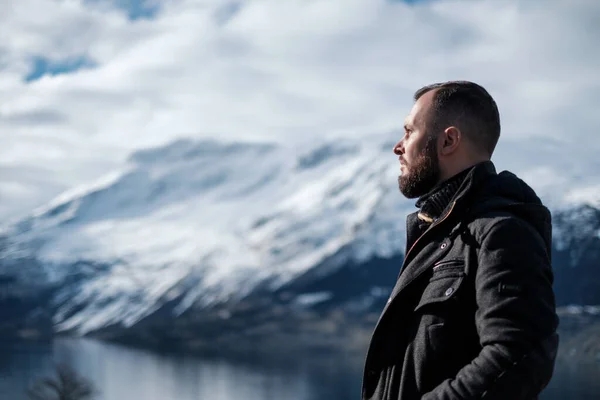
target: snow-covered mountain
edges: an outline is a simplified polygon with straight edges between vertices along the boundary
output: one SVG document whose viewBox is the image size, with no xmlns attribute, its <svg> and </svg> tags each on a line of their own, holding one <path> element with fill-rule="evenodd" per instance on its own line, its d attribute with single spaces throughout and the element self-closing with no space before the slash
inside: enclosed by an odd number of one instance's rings
<svg viewBox="0 0 600 400">
<path fill-rule="evenodd" d="M 218 309 L 221 314 L 259 293 L 270 293 L 293 307 L 304 308 L 339 300 L 350 309 L 364 309 L 385 300 L 397 272 L 405 243 L 405 215 L 414 209 L 414 201 L 402 198 L 397 189 L 399 166 L 391 150 L 399 135 L 387 134 L 366 138 L 299 144 L 271 144 L 181 140 L 159 148 L 143 150 L 133 154 L 123 168 L 88 186 L 74 188 L 23 220 L 6 225 L 0 234 L 0 274 L 25 282 L 54 288 L 54 320 L 56 329 L 83 333 L 98 332 L 108 327 L 131 328 L 157 314 L 173 319 L 201 310 Z M 584 213 L 599 215 L 596 205 L 600 203 L 599 182 L 571 179 L 567 188 L 564 180 L 542 179 L 553 175 L 551 167 L 537 164 L 529 168 L 514 161 L 514 151 L 499 154 L 495 160 L 498 170 L 510 169 L 526 178 L 556 213 L 555 242 L 560 261 L 577 265 L 576 252 L 589 254 L 599 240 L 600 219 L 586 218 Z M 589 240 L 584 248 L 581 237 Z"/>
</svg>

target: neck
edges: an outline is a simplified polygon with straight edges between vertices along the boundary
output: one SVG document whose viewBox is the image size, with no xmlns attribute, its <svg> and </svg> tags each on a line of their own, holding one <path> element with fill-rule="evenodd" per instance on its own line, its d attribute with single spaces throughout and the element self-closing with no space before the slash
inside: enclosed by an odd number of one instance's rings
<svg viewBox="0 0 600 400">
<path fill-rule="evenodd" d="M 437 185 L 449 180 L 453 177 L 474 166 L 482 162 L 486 161 L 490 161 L 490 158 L 486 156 L 477 156 L 475 157 L 470 157 L 462 161 L 455 162 L 454 164 L 441 169 L 441 174 L 440 179 Z"/>
</svg>

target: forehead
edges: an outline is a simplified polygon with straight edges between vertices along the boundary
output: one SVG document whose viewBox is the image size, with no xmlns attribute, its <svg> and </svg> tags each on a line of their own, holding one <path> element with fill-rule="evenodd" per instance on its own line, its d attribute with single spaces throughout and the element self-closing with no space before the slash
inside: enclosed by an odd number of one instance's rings
<svg viewBox="0 0 600 400">
<path fill-rule="evenodd" d="M 421 126 L 425 124 L 427 120 L 427 117 L 435 95 L 435 90 L 432 90 L 422 95 L 415 103 L 412 108 L 405 120 L 405 124 L 411 126 Z"/>
</svg>

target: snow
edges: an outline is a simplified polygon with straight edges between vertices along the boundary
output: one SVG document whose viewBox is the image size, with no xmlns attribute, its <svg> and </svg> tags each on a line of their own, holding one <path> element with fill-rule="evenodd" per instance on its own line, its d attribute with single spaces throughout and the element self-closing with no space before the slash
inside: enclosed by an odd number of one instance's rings
<svg viewBox="0 0 600 400">
<path fill-rule="evenodd" d="M 115 183 L 125 175 L 128 169 L 124 169 L 119 171 L 113 171 L 94 182 L 76 187 L 66 191 L 61 194 L 46 205 L 33 211 L 33 217 L 39 217 L 45 215 L 51 215 L 50 211 L 58 208 L 71 202 L 75 202 L 82 197 L 109 187 Z M 60 221 L 54 221 L 55 223 Z"/>
<path fill-rule="evenodd" d="M 585 203 L 578 206 L 573 205 L 571 208 L 566 208 L 556 211 L 553 216 L 553 242 L 556 249 L 562 251 L 570 249 L 571 255 L 571 266 L 576 265 L 581 254 L 581 245 L 587 242 L 589 238 L 593 238 L 597 233 L 600 228 L 600 210 Z"/>
<path fill-rule="evenodd" d="M 565 197 L 565 203 L 572 205 L 577 205 L 586 204 L 596 208 L 600 208 L 600 185 L 593 185 L 595 186 L 583 187 L 578 187 L 573 189 L 569 191 Z"/>
<path fill-rule="evenodd" d="M 302 294 L 296 297 L 295 302 L 299 305 L 306 307 L 309 307 L 328 300 L 332 298 L 333 295 L 329 292 L 317 292 L 313 293 L 308 293 Z"/>
<path fill-rule="evenodd" d="M 70 190 L 14 226 L 4 227 L 2 233 L 7 239 L 0 251 L 3 269 L 57 284 L 74 275 L 79 277 L 74 283 L 63 285 L 56 297 L 58 309 L 55 319 L 58 329 L 72 329 L 85 333 L 113 324 L 129 327 L 159 308 L 164 302 L 176 300 L 174 316 L 193 306 L 208 306 L 241 298 L 266 281 L 275 289 L 319 265 L 321 276 L 350 260 L 361 262 L 376 256 L 388 258 L 405 250 L 405 215 L 414 210 L 414 200 L 405 200 L 397 189 L 398 163 L 387 144 L 395 141 L 389 133 L 368 138 L 333 142 L 293 144 L 238 143 L 180 140 L 164 147 L 144 150 L 132 155 L 125 166 L 97 182 Z M 554 204 L 568 208 L 579 202 L 600 202 L 600 186 L 574 182 L 573 190 L 564 190 L 553 197 Z M 543 198 L 554 192 L 557 182 L 564 184 L 549 167 L 535 166 L 528 175 Z M 303 305 L 326 300 L 325 294 L 303 294 L 298 300 Z M 24 267 L 16 261 L 33 256 L 37 262 Z M 573 234 L 556 227 L 556 236 L 568 238 Z"/>
</svg>

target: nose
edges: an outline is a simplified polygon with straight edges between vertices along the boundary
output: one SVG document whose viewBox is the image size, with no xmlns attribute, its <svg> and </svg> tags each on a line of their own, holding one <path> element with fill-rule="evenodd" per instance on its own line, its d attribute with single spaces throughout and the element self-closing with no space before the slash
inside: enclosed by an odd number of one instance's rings
<svg viewBox="0 0 600 400">
<path fill-rule="evenodd" d="M 393 150 L 394 154 L 395 154 L 399 156 L 403 154 L 404 153 L 403 140 L 402 138 L 394 147 Z"/>
</svg>

